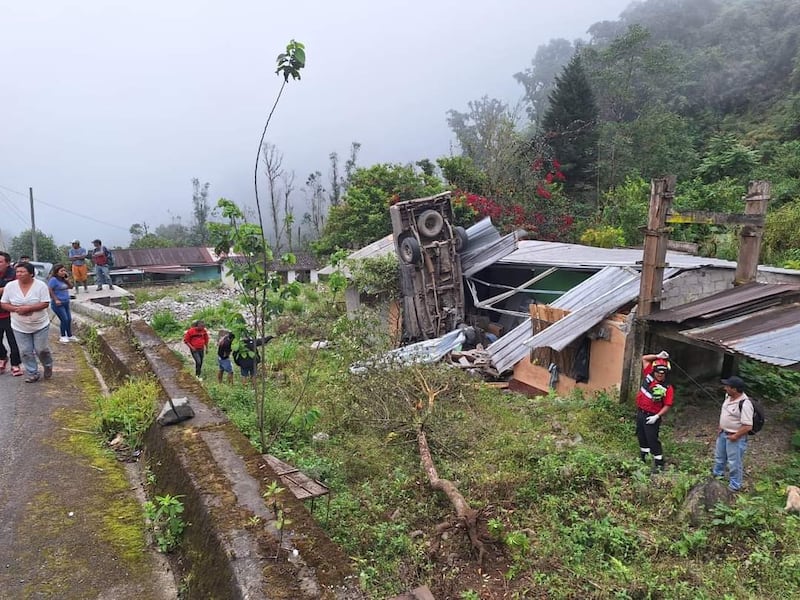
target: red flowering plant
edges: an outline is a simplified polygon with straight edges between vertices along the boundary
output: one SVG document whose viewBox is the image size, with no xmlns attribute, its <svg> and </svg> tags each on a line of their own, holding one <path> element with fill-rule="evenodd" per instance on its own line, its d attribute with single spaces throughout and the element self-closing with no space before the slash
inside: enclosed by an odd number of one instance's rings
<svg viewBox="0 0 800 600">
<path fill-rule="evenodd" d="M 467 191 L 455 191 L 452 202 L 457 224 L 468 225 L 484 217 L 490 217 L 492 221 L 501 231 L 506 232 L 523 229 L 536 239 L 557 240 L 566 240 L 573 237 L 574 219 L 568 209 L 567 200 L 562 191 L 562 183 L 565 179 L 558 160 L 540 154 L 530 161 L 525 171 L 516 183 L 498 191 L 495 197 L 488 197 Z"/>
</svg>

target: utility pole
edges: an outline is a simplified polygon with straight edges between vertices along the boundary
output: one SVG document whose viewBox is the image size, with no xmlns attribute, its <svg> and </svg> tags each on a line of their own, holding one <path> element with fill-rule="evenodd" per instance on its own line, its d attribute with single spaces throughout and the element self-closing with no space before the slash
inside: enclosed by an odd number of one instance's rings
<svg viewBox="0 0 800 600">
<path fill-rule="evenodd" d="M 34 204 L 32 187 L 29 187 L 30 206 L 31 222 L 32 250 L 32 258 L 34 261 L 38 261 L 37 241 L 35 221 Z"/>
</svg>

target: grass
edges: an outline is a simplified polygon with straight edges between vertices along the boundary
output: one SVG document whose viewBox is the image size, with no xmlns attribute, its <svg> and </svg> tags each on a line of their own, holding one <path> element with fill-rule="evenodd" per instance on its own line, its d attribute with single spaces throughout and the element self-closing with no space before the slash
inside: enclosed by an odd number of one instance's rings
<svg viewBox="0 0 800 600">
<path fill-rule="evenodd" d="M 800 518 L 782 512 L 786 480 L 800 480 L 800 455 L 790 454 L 769 469 L 749 475 L 750 492 L 740 495 L 732 507 L 719 507 L 707 524 L 694 528 L 682 519 L 682 506 L 691 487 L 707 478 L 711 458 L 704 444 L 675 442 L 668 421 L 661 431 L 667 453 L 680 466 L 654 478 L 639 460 L 631 407 L 620 406 L 614 395 L 529 398 L 479 386 L 460 371 L 439 367 L 425 368 L 422 373 L 435 386 L 449 386 L 437 399 L 425 428 L 440 476 L 454 481 L 473 508 L 480 509 L 490 550 L 489 565 L 477 566 L 463 530 L 454 529 L 435 553 L 436 528 L 454 513 L 444 496 L 431 489 L 420 469 L 412 404 L 422 398 L 409 369 L 350 376 L 347 368 L 352 361 L 379 353 L 386 345 L 375 315 L 346 319 L 329 316 L 327 349 L 315 352 L 308 348 L 312 337 L 294 337 L 267 355 L 282 367 L 269 375 L 267 423 L 273 432 L 282 427 L 270 452 L 325 482 L 332 490 L 329 519 L 318 513 L 330 536 L 352 556 L 363 587 L 371 598 L 387 598 L 427 582 L 437 597 L 522 598 L 785 598 L 800 595 Z M 252 440 L 258 440 L 251 391 L 246 386 L 208 384 L 213 399 Z M 306 330 L 319 333 L 325 322 L 312 305 L 298 320 Z M 313 442 L 314 432 L 328 433 L 327 442 Z"/>
</svg>

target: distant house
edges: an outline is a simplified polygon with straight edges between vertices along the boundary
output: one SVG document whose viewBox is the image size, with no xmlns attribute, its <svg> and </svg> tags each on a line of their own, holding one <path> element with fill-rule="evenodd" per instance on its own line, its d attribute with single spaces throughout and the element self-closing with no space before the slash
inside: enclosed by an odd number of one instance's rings
<svg viewBox="0 0 800 600">
<path fill-rule="evenodd" d="M 132 283 L 144 281 L 161 282 L 188 282 L 221 281 L 221 268 L 217 257 L 211 249 L 200 247 L 189 247 L 187 248 L 118 249 L 113 251 L 115 264 L 111 271 L 111 275 L 113 283 Z"/>
<path fill-rule="evenodd" d="M 318 279 L 319 263 L 310 252 L 297 251 L 293 253 L 296 259 L 295 264 L 289 264 L 279 260 L 273 260 L 268 265 L 267 271 L 278 273 L 286 284 L 296 281 L 307 283 L 316 283 Z M 217 255 L 212 252 L 221 266 L 221 277 L 223 284 L 233 288 L 235 283 L 231 274 L 225 263 L 226 259 L 236 262 L 245 262 L 245 257 L 236 254 L 224 255 Z"/>
</svg>

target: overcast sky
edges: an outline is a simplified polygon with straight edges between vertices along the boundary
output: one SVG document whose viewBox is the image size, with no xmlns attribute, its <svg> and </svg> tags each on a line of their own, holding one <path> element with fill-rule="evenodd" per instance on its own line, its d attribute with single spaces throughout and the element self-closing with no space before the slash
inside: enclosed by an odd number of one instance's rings
<svg viewBox="0 0 800 600">
<path fill-rule="evenodd" d="M 403 163 L 450 154 L 453 137 L 445 122 L 448 109 L 467 110 L 467 102 L 487 95 L 515 104 L 523 93 L 513 74 L 529 66 L 538 46 L 558 37 L 576 40 L 596 21 L 616 19 L 629 0 L 479 0 L 299 0 L 291 4 L 259 0 L 43 0 L 16 2 L 0 0 L 0 71 L 3 77 L 0 117 L 0 245 L 30 225 L 28 187 L 34 190 L 36 226 L 63 245 L 76 236 L 85 243 L 98 236 L 111 246 L 128 246 L 130 224 L 145 221 L 152 229 L 179 216 L 187 226 L 191 221 L 192 177 L 209 182 L 212 202 L 223 196 L 245 205 L 253 202 L 252 171 L 261 129 L 282 81 L 275 74 L 275 59 L 292 37 L 306 45 L 307 63 L 301 81 L 288 84 L 267 136 L 284 154 L 284 165 L 296 172 L 296 187 L 300 189 L 309 173 L 320 169 L 327 179 L 331 151 L 346 158 L 351 141 L 361 142 L 360 166 L 382 162 Z"/>
</svg>

